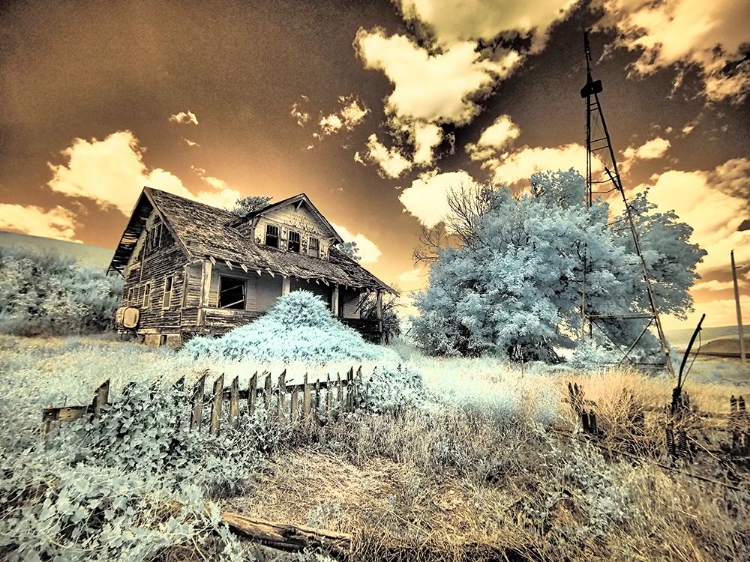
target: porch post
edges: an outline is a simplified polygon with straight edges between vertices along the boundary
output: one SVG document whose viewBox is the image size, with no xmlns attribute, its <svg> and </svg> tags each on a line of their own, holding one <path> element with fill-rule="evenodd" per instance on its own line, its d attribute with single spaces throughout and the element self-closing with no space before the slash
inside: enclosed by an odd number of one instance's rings
<svg viewBox="0 0 750 562">
<path fill-rule="evenodd" d="M 212 263 L 208 260 L 204 260 L 202 264 L 201 285 L 201 290 L 199 302 L 199 307 L 205 307 L 209 305 L 209 299 L 212 271 Z"/>
<path fill-rule="evenodd" d="M 282 280 L 282 296 L 285 295 L 289 294 L 291 290 L 291 278 L 289 277 L 284 277 Z"/>
<path fill-rule="evenodd" d="M 332 313 L 334 317 L 339 317 L 339 299 L 340 293 L 339 284 L 335 284 L 333 289 L 332 298 Z"/>
</svg>

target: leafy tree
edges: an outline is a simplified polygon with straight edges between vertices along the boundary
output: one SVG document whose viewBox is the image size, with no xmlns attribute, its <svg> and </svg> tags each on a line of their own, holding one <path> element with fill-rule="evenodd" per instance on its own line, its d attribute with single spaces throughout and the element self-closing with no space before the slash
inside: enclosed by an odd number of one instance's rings
<svg viewBox="0 0 750 562">
<path fill-rule="evenodd" d="M 361 261 L 361 257 L 359 254 L 359 249 L 357 244 L 354 240 L 349 242 L 344 242 L 338 246 L 339 251 L 351 259 L 357 262 Z"/>
<path fill-rule="evenodd" d="M 271 196 L 247 196 L 237 200 L 232 211 L 241 216 L 245 217 L 252 213 L 259 211 L 268 206 L 269 202 L 272 198 Z"/>
<path fill-rule="evenodd" d="M 429 353 L 471 355 L 490 353 L 506 354 L 513 359 L 557 360 L 553 347 L 572 347 L 581 327 L 580 314 L 584 263 L 586 267 L 587 305 L 593 314 L 616 314 L 648 311 L 640 264 L 633 247 L 629 229 L 614 231 L 608 227 L 609 204 L 598 200 L 588 210 L 583 206 L 585 183 L 581 176 L 573 171 L 534 174 L 529 192 L 516 196 L 506 187 L 493 190 L 483 187 L 451 195 L 452 217 L 446 222 L 462 242 L 456 247 L 441 248 L 431 269 L 429 290 L 417 296 L 416 304 L 422 315 L 413 320 L 414 337 Z M 660 312 L 682 315 L 693 304 L 687 290 L 698 277 L 694 269 L 706 252 L 687 241 L 693 229 L 677 220 L 675 213 L 656 213 L 644 193 L 631 202 Z M 632 341 L 642 327 L 629 320 L 608 322 L 602 329 L 617 341 Z M 456 216 L 455 208 L 463 209 L 463 216 Z M 464 201 L 471 196 L 477 201 Z"/>
</svg>

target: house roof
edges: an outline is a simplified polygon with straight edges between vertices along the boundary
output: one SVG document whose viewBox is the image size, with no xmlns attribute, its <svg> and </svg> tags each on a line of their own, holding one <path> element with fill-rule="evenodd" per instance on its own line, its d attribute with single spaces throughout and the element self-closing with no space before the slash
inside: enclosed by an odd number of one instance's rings
<svg viewBox="0 0 750 562">
<path fill-rule="evenodd" d="M 396 292 L 360 265 L 343 254 L 333 246 L 329 249 L 329 260 L 309 257 L 301 254 L 273 249 L 259 244 L 236 228 L 238 216 L 230 211 L 217 208 L 153 188 L 145 187 L 137 203 L 108 269 L 122 271 L 127 263 L 150 213 L 155 209 L 189 259 L 211 259 L 250 271 L 267 272 L 305 279 L 322 281 L 351 287 Z M 309 204 L 310 209 L 327 225 L 331 226 L 303 193 L 275 204 L 273 208 L 302 201 Z M 253 214 L 258 215 L 270 209 L 267 207 Z"/>
</svg>

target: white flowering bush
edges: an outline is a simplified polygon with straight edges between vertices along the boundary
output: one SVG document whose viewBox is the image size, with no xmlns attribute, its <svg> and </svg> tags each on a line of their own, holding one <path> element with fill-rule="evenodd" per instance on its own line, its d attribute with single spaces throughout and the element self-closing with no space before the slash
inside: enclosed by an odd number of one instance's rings
<svg viewBox="0 0 750 562">
<path fill-rule="evenodd" d="M 220 360 L 268 362 L 302 362 L 319 365 L 331 362 L 349 360 L 356 362 L 376 360 L 395 360 L 396 356 L 390 350 L 364 341 L 358 332 L 342 324 L 332 316 L 326 305 L 319 297 L 308 291 L 294 291 L 278 299 L 276 303 L 266 314 L 249 324 L 232 330 L 220 338 L 204 337 L 194 338 L 185 345 L 183 353 L 193 357 L 212 357 Z"/>
<path fill-rule="evenodd" d="M 361 400 L 360 406 L 369 412 L 380 413 L 400 411 L 411 407 L 422 408 L 428 399 L 421 374 L 414 368 L 399 365 L 395 368 L 391 365 L 380 367 L 375 367 L 372 372 L 365 376 L 361 382 L 359 391 Z"/>
</svg>

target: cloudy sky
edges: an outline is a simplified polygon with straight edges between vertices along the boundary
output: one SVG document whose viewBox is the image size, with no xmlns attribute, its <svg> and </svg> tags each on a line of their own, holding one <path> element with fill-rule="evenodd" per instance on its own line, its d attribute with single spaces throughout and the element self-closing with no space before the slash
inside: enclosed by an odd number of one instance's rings
<svg viewBox="0 0 750 562">
<path fill-rule="evenodd" d="M 695 229 L 693 239 L 709 252 L 699 270 L 703 278 L 693 290 L 698 312 L 706 312 L 708 326 L 735 322 L 728 252 L 734 247 L 738 263 L 750 265 L 750 3 L 745 0 L 595 0 L 587 3 L 568 0 L 369 0 L 141 2 L 3 2 L 0 11 L 0 228 L 114 248 L 142 186 L 149 185 L 225 207 L 242 195 L 266 194 L 277 200 L 305 191 L 345 238 L 358 241 L 366 267 L 406 291 L 426 285 L 426 273 L 411 262 L 421 225 L 435 226 L 446 210 L 445 191 L 465 181 L 522 186 L 532 172 L 545 169 L 585 168 L 585 103 L 578 94 L 585 81 L 582 30 L 590 29 L 595 78 L 604 80 L 603 106 L 628 192 L 650 188 L 651 199 L 664 210 L 672 209 Z M 750 267 L 740 271 L 742 291 L 750 294 Z M 745 300 L 745 319 L 750 318 L 750 301 Z"/>
</svg>

